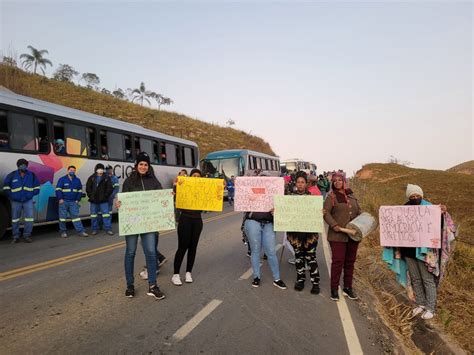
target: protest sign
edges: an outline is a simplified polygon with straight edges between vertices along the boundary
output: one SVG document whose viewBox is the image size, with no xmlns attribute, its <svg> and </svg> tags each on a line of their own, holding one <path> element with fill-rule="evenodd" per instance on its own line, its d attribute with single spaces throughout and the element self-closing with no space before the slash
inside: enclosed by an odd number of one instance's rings
<svg viewBox="0 0 474 355">
<path fill-rule="evenodd" d="M 175 221 L 172 189 L 155 190 L 120 193 L 116 196 L 121 203 L 119 210 L 119 234 L 122 236 L 161 231 L 170 230 L 175 229 Z"/>
<path fill-rule="evenodd" d="M 441 238 L 441 210 L 439 206 L 431 205 L 418 205 L 416 206 L 381 206 L 379 210 L 380 238 L 380 243 L 382 246 L 395 247 L 417 247 L 440 248 Z"/>
<path fill-rule="evenodd" d="M 234 211 L 268 212 L 274 207 L 273 197 L 276 195 L 284 195 L 284 180 L 280 177 L 237 177 L 235 181 Z"/>
<path fill-rule="evenodd" d="M 274 196 L 274 231 L 301 232 L 308 232 L 321 233 L 324 231 L 323 212 L 323 200 L 322 196 L 313 196 L 309 195 L 299 196 L 292 195 L 288 196 Z"/>
<path fill-rule="evenodd" d="M 223 179 L 189 177 L 188 177 L 179 176 L 178 179 L 176 193 L 176 208 L 181 209 L 211 211 L 222 211 L 223 207 L 224 181 Z"/>
</svg>

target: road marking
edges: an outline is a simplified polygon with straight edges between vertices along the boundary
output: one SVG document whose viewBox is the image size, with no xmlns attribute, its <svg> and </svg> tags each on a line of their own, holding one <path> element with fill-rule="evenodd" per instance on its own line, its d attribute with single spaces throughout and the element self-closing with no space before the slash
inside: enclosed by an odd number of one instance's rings
<svg viewBox="0 0 474 355">
<path fill-rule="evenodd" d="M 46 269 L 58 266 L 85 258 L 114 250 L 125 246 L 125 242 L 121 241 L 97 248 L 69 255 L 39 263 L 7 271 L 0 273 L 0 282 Z M 224 214 L 204 219 L 203 222 L 206 223 L 222 219 L 241 212 L 231 212 Z M 175 232 L 176 230 L 172 230 L 160 233 L 160 237 Z"/>
<path fill-rule="evenodd" d="M 340 318 L 342 323 L 345 336 L 349 352 L 349 354 L 354 355 L 364 354 L 363 353 L 357 333 L 353 322 L 344 296 L 342 295 L 339 301 L 336 302 Z M 326 231 L 323 235 L 323 244 L 324 256 L 326 263 L 328 271 L 330 277 L 331 265 L 329 260 L 330 252 L 327 239 L 326 238 Z"/>
<path fill-rule="evenodd" d="M 240 276 L 238 280 L 246 280 L 250 278 L 252 276 L 253 272 L 253 270 L 251 266 L 245 273 Z M 277 253 L 282 246 L 282 244 L 277 244 L 276 247 L 276 251 Z M 264 263 L 260 263 L 260 266 L 264 265 L 262 264 Z"/>
<path fill-rule="evenodd" d="M 184 339 L 193 330 L 208 316 L 223 302 L 220 300 L 214 299 L 209 303 L 200 311 L 192 318 L 174 333 L 173 337 L 176 341 L 180 341 Z"/>
</svg>

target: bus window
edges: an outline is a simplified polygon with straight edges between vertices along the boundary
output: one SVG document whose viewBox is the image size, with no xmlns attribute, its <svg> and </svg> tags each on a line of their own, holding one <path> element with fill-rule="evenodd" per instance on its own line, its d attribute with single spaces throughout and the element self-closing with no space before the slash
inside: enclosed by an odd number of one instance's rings
<svg viewBox="0 0 474 355">
<path fill-rule="evenodd" d="M 65 148 L 65 136 L 64 123 L 59 121 L 54 121 L 53 125 L 54 131 L 53 133 L 54 137 L 54 150 L 56 154 L 64 154 L 66 153 Z"/>
<path fill-rule="evenodd" d="M 19 149 L 31 151 L 36 151 L 36 142 L 35 129 L 33 120 L 32 116 L 11 112 L 8 115 L 8 125 L 10 132 L 10 147 L 13 149 Z"/>
<path fill-rule="evenodd" d="M 140 143 L 141 139 L 139 137 L 135 136 L 134 139 L 135 155 L 136 157 L 142 150 L 142 148 Z"/>
<path fill-rule="evenodd" d="M 66 150 L 67 154 L 72 155 L 87 155 L 87 148 L 86 127 L 79 125 L 67 123 L 65 125 L 65 140 Z"/>
<path fill-rule="evenodd" d="M 7 115 L 6 111 L 0 111 L 0 149 L 8 149 L 10 148 L 9 141 L 8 128 L 7 119 Z"/>
<path fill-rule="evenodd" d="M 93 157 L 93 158 L 97 157 L 98 150 L 97 148 L 96 135 L 96 131 L 94 128 L 88 127 L 87 130 L 87 135 L 88 149 L 89 157 Z"/>
<path fill-rule="evenodd" d="M 183 160 L 183 151 L 181 146 L 176 145 L 175 148 L 176 146 L 176 165 L 180 166 L 184 165 Z"/>
<path fill-rule="evenodd" d="M 254 169 L 254 164 L 253 157 L 252 156 L 248 156 L 248 169 L 250 170 L 254 170 L 255 168 Z"/>
<path fill-rule="evenodd" d="M 151 140 L 140 138 L 139 141 L 140 146 L 140 151 L 145 152 L 149 155 L 151 161 L 153 162 L 155 160 L 151 158 L 154 156 L 153 142 Z"/>
<path fill-rule="evenodd" d="M 177 165 L 176 152 L 176 145 L 168 143 L 166 143 L 166 156 L 167 164 L 170 165 Z"/>
<path fill-rule="evenodd" d="M 256 162 L 256 169 L 261 169 L 261 159 L 259 158 L 255 158 Z"/>
<path fill-rule="evenodd" d="M 124 135 L 125 153 L 125 160 L 128 161 L 133 161 L 132 140 L 130 135 Z M 123 159 L 123 156 L 122 158 L 119 159 Z"/>
<path fill-rule="evenodd" d="M 41 153 L 48 153 L 50 148 L 49 136 L 48 133 L 47 120 L 42 118 L 36 118 L 37 130 L 37 134 L 39 143 L 38 150 Z"/>
<path fill-rule="evenodd" d="M 107 132 L 107 140 L 108 146 L 107 144 L 108 158 L 111 160 L 124 160 L 125 156 L 123 146 L 124 148 L 124 138 L 122 134 L 111 132 Z M 128 141 L 129 147 L 124 149 L 129 150 L 129 156 L 131 153 L 130 148 L 131 140 Z"/>
<path fill-rule="evenodd" d="M 100 158 L 105 160 L 109 160 L 108 148 L 107 133 L 106 131 L 102 130 L 100 132 Z"/>
<path fill-rule="evenodd" d="M 160 152 L 159 156 L 160 158 L 160 162 L 162 165 L 166 165 L 168 164 L 166 150 L 166 144 L 162 142 L 160 142 Z"/>
<path fill-rule="evenodd" d="M 184 164 L 182 165 L 189 167 L 194 167 L 193 160 L 194 162 L 193 156 L 193 152 L 191 148 L 185 147 L 184 150 Z"/>
<path fill-rule="evenodd" d="M 159 164 L 160 160 L 159 161 L 160 153 L 160 145 L 157 141 L 153 141 L 153 148 L 152 163 L 157 164 Z"/>
</svg>

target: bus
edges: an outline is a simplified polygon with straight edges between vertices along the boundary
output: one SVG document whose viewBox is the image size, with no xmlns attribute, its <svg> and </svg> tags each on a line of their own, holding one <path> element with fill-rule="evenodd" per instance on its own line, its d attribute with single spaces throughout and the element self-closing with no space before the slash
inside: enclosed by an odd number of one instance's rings
<svg viewBox="0 0 474 355">
<path fill-rule="evenodd" d="M 3 191 L 3 182 L 6 175 L 16 169 L 16 160 L 23 158 L 29 161 L 28 169 L 36 174 L 41 184 L 40 193 L 35 198 L 35 225 L 58 222 L 58 205 L 55 195 L 55 187 L 58 179 L 66 174 L 67 166 L 74 165 L 77 169 L 77 175 L 83 183 L 83 192 L 88 177 L 94 173 L 95 164 L 99 163 L 112 166 L 114 174 L 119 178 L 120 186 L 133 170 L 135 157 L 141 150 L 148 153 L 155 173 L 164 188 L 171 188 L 175 178 L 181 169 L 191 169 L 197 167 L 199 162 L 199 153 L 197 143 L 163 134 L 134 124 L 89 113 L 16 94 L 6 90 L 0 90 L 0 191 Z M 0 239 L 10 226 L 11 214 L 10 203 L 4 194 L 0 193 Z M 85 196 L 81 202 L 80 218 L 88 218 L 91 212 Z"/>
<path fill-rule="evenodd" d="M 249 150 L 233 149 L 228 150 L 223 150 L 209 153 L 201 161 L 201 169 L 204 176 L 218 177 L 228 179 L 232 176 L 253 176 L 257 173 L 261 173 L 267 176 L 280 176 L 280 164 L 279 157 Z"/>
<path fill-rule="evenodd" d="M 294 159 L 289 159 L 281 162 L 281 170 L 282 174 L 286 173 L 290 173 L 294 171 L 294 170 L 299 171 L 303 171 L 308 174 L 312 173 L 316 175 L 316 171 L 317 167 L 314 163 L 300 159 L 296 158 Z"/>
</svg>

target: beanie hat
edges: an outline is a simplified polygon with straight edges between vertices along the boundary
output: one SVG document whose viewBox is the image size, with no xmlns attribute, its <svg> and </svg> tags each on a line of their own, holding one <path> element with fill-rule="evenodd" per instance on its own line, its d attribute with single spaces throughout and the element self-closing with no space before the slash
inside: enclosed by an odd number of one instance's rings
<svg viewBox="0 0 474 355">
<path fill-rule="evenodd" d="M 136 166 L 141 162 L 145 162 L 150 165 L 150 159 L 149 155 L 145 152 L 141 152 L 137 155 L 135 165 Z"/>
<path fill-rule="evenodd" d="M 22 158 L 18 160 L 16 164 L 17 164 L 17 167 L 20 167 L 20 165 L 24 165 L 28 166 L 28 161 L 25 159 Z"/>
<path fill-rule="evenodd" d="M 420 186 L 412 184 L 408 184 L 406 190 L 406 197 L 409 199 L 412 195 L 417 194 L 423 197 L 423 191 Z"/>
</svg>

